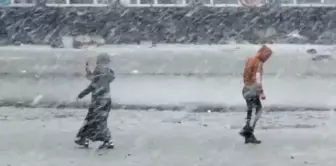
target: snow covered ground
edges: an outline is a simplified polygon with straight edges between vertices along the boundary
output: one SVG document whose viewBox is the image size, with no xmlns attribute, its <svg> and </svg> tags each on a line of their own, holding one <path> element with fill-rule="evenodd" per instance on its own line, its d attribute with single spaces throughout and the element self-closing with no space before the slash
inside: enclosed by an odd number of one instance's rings
<svg viewBox="0 0 336 166">
<path fill-rule="evenodd" d="M 271 45 L 274 55 L 265 66 L 265 91 L 268 99 L 262 104 L 270 108 L 283 108 L 264 113 L 257 130 L 256 135 L 264 142 L 260 145 L 244 145 L 241 137 L 237 133 L 245 121 L 244 102 L 241 96 L 242 80 L 241 76 L 245 59 L 255 54 L 258 46 L 252 45 L 197 46 L 193 45 L 160 45 L 154 48 L 143 46 L 124 46 L 120 45 L 82 50 L 66 49 L 52 49 L 45 47 L 0 47 L 0 105 L 5 105 L 9 103 L 32 102 L 38 98 L 37 108 L 26 108 L 0 107 L 0 166 L 91 166 L 95 165 L 142 166 L 218 166 L 228 165 L 247 166 L 301 166 L 305 165 L 332 166 L 336 164 L 335 132 L 336 122 L 333 109 L 336 108 L 335 99 L 336 64 L 333 53 L 334 46 Z M 117 74 L 117 80 L 111 85 L 113 102 L 120 104 L 153 106 L 157 105 L 186 106 L 181 111 L 127 110 L 120 109 L 112 110 L 109 122 L 116 144 L 116 149 L 109 151 L 96 151 L 96 144 L 89 150 L 75 148 L 73 143 L 74 137 L 84 118 L 86 109 L 66 109 L 44 108 L 43 104 L 69 102 L 73 102 L 78 92 L 89 83 L 83 76 L 83 66 L 88 57 L 93 63 L 95 55 L 100 52 L 109 52 L 113 57 L 112 66 Z M 194 107 L 210 106 L 223 108 L 238 107 L 222 113 L 195 112 Z M 305 53 L 307 48 L 316 48 L 318 52 L 316 56 Z M 318 55 L 329 55 L 319 60 L 312 60 Z M 287 107 L 299 108 L 295 112 L 289 112 Z M 311 108 L 311 111 L 304 111 L 300 108 Z M 315 111 L 320 108 L 325 111 Z M 82 101 L 88 101 L 88 97 Z"/>
<path fill-rule="evenodd" d="M 183 166 L 187 165 L 200 166 L 228 165 L 267 166 L 281 166 L 285 165 L 292 166 L 314 165 L 332 166 L 336 164 L 335 132 L 336 120 L 333 112 L 277 112 L 265 113 L 255 134 L 264 142 L 259 145 L 244 145 L 242 138 L 237 134 L 244 121 L 245 113 L 199 113 L 166 111 L 162 112 L 152 111 L 137 111 L 113 110 L 110 115 L 109 125 L 113 133 L 116 145 L 115 150 L 105 151 L 96 151 L 98 144 L 93 144 L 91 149 L 79 149 L 73 143 L 74 136 L 81 124 L 87 110 L 17 109 L 3 107 L 1 111 L 1 118 L 0 165 L 23 166 L 90 166 L 94 165 L 105 166 L 115 165 L 126 166 L 136 165 L 141 166 L 154 166 L 158 165 L 171 166 Z"/>
<path fill-rule="evenodd" d="M 0 55 L 1 73 L 18 74 L 27 74 L 32 73 L 40 75 L 52 74 L 67 75 L 72 76 L 77 73 L 82 73 L 84 62 L 88 59 L 93 60 L 95 56 L 100 52 L 109 52 L 113 57 L 112 66 L 118 74 L 129 75 L 127 74 L 150 75 L 225 75 L 234 75 L 241 74 L 243 65 L 246 58 L 255 55 L 260 45 L 239 45 L 234 45 L 160 45 L 152 48 L 148 46 L 126 46 L 122 45 L 118 46 L 107 46 L 95 48 L 79 49 L 54 49 L 46 47 L 25 46 L 21 47 L 0 47 Z M 269 45 L 274 51 L 273 57 L 267 62 L 265 71 L 266 75 L 279 77 L 290 76 L 308 76 L 312 75 L 323 76 L 332 76 L 336 74 L 334 69 L 336 62 L 332 59 L 335 59 L 334 51 L 336 47 L 332 46 L 308 45 Z M 309 48 L 314 48 L 318 51 L 318 55 L 330 55 L 330 58 L 325 58 L 318 61 L 311 60 L 317 56 L 305 53 Z"/>
<path fill-rule="evenodd" d="M 211 46 L 203 45 L 159 45 L 153 48 L 146 46 L 129 46 L 122 45 L 118 46 L 105 46 L 101 48 L 91 48 L 79 50 L 73 49 L 53 49 L 46 47 L 34 47 L 30 46 L 16 47 L 0 47 L 0 64 L 1 90 L 0 99 L 13 103 L 19 101 L 26 102 L 33 101 L 36 96 L 43 95 L 41 101 L 56 102 L 72 102 L 77 93 L 89 83 L 83 76 L 84 63 L 88 58 L 93 64 L 95 55 L 100 52 L 107 52 L 113 55 L 111 67 L 117 72 L 117 79 L 111 86 L 113 100 L 117 103 L 128 105 L 169 105 L 173 106 L 186 105 L 222 105 L 222 107 L 239 106 L 245 105 L 241 95 L 242 79 L 241 75 L 243 70 L 244 62 L 247 57 L 255 55 L 259 45 L 215 45 Z M 335 46 L 306 45 L 302 46 L 296 45 L 269 45 L 275 51 L 273 56 L 265 65 L 265 91 L 268 98 L 264 105 L 268 106 L 334 108 L 335 104 L 336 84 L 336 64 L 334 52 Z M 315 55 L 311 55 L 305 52 L 310 48 L 314 48 L 319 52 Z M 328 55 L 328 57 L 317 60 L 312 59 L 319 55 Z"/>
</svg>

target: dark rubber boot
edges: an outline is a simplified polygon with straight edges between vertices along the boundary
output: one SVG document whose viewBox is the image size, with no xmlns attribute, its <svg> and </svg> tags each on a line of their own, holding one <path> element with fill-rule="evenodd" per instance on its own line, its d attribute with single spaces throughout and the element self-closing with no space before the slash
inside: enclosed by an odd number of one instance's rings
<svg viewBox="0 0 336 166">
<path fill-rule="evenodd" d="M 254 134 L 254 132 L 253 128 L 248 125 L 245 125 L 241 131 L 239 133 L 241 136 L 245 138 L 245 144 L 251 143 L 254 144 L 259 144 L 262 142 L 259 140 L 257 140 Z"/>
<path fill-rule="evenodd" d="M 257 139 L 253 133 L 248 137 L 247 137 L 245 141 L 246 145 L 248 143 L 256 144 L 260 144 L 261 142 L 262 141 L 258 140 Z"/>
<path fill-rule="evenodd" d="M 113 149 L 114 147 L 114 145 L 112 141 L 106 141 L 104 142 L 103 143 L 103 144 L 99 146 L 99 149 Z"/>
<path fill-rule="evenodd" d="M 245 137 L 250 137 L 251 133 L 253 133 L 253 129 L 248 125 L 245 125 L 241 131 L 239 133 L 241 136 L 247 138 Z"/>
<path fill-rule="evenodd" d="M 89 140 L 85 138 L 80 138 L 74 141 L 76 144 L 84 147 L 87 148 L 89 147 Z"/>
</svg>

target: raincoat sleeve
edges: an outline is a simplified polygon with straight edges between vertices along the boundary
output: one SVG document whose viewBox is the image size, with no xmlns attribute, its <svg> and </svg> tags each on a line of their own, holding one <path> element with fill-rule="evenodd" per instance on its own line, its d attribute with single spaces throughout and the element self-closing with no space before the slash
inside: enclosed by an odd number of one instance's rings
<svg viewBox="0 0 336 166">
<path fill-rule="evenodd" d="M 92 81 L 93 77 L 93 72 L 88 69 L 86 69 L 86 75 L 85 75 L 88 80 Z"/>
<path fill-rule="evenodd" d="M 80 99 L 84 97 L 90 93 L 94 90 L 94 87 L 92 83 L 90 85 L 79 93 L 78 98 Z"/>
<path fill-rule="evenodd" d="M 111 69 L 109 69 L 108 76 L 109 82 L 111 82 L 115 80 L 115 74 L 113 70 Z"/>
<path fill-rule="evenodd" d="M 99 72 L 95 70 L 94 72 L 90 74 L 90 77 L 91 81 L 90 85 L 79 93 L 78 98 L 80 99 L 91 93 L 95 88 L 96 82 L 98 81 L 98 77 L 96 76 L 99 76 L 100 73 Z"/>
</svg>

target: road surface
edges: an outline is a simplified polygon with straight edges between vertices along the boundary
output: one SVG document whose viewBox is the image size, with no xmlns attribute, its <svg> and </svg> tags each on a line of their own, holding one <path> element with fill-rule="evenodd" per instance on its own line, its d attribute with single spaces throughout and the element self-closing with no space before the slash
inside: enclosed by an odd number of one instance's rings
<svg viewBox="0 0 336 166">
<path fill-rule="evenodd" d="M 86 110 L 28 109 L 17 109 L 3 107 L 1 111 L 1 120 L 0 165 L 23 166 L 55 166 L 59 165 L 70 166 L 90 166 L 94 165 L 107 166 L 114 165 L 129 166 L 133 165 L 150 166 L 160 165 L 171 166 L 199 165 L 204 166 L 222 165 L 279 166 L 286 165 L 290 166 L 313 165 L 334 166 L 336 162 L 335 146 L 336 126 L 334 112 L 293 112 L 289 113 L 279 112 L 265 113 L 256 132 L 259 139 L 264 140 L 261 145 L 245 145 L 242 138 L 237 134 L 244 121 L 245 113 L 200 113 L 168 111 L 161 112 L 153 111 L 138 111 L 112 110 L 109 123 L 117 147 L 113 150 L 107 151 L 96 151 L 98 144 L 92 144 L 91 149 L 77 149 L 73 142 L 75 134 L 80 126 Z"/>
</svg>

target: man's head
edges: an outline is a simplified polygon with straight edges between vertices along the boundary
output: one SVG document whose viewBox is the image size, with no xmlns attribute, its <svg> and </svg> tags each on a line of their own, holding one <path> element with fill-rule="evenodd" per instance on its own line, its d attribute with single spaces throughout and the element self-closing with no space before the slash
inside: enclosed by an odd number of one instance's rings
<svg viewBox="0 0 336 166">
<path fill-rule="evenodd" d="M 97 57 L 97 62 L 96 60 L 97 65 L 106 65 L 110 63 L 110 58 L 109 54 L 105 53 L 100 53 Z"/>
<path fill-rule="evenodd" d="M 265 45 L 263 45 L 259 50 L 257 56 L 260 60 L 260 61 L 265 62 L 269 59 L 272 54 L 273 53 L 271 49 Z"/>
</svg>

